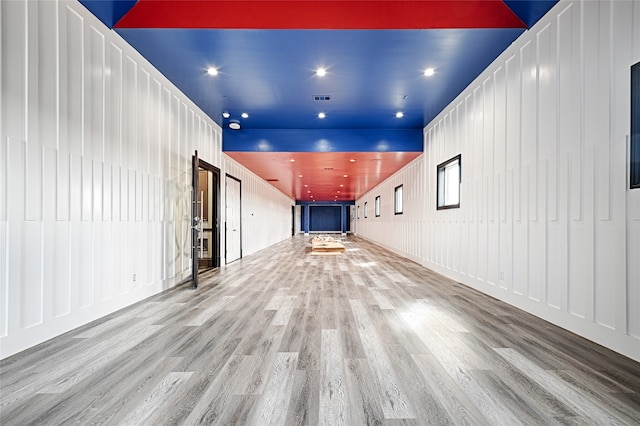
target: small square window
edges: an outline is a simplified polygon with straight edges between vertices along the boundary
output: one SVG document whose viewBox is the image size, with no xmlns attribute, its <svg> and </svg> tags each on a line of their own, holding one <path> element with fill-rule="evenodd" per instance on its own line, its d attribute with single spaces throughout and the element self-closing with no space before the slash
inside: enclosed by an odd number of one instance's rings
<svg viewBox="0 0 640 426">
<path fill-rule="evenodd" d="M 437 166 L 437 209 L 460 208 L 460 194 L 461 172 L 461 154 L 442 163 Z"/>
<path fill-rule="evenodd" d="M 403 185 L 400 185 L 394 188 L 394 213 L 397 214 L 402 214 L 403 212 Z"/>
<path fill-rule="evenodd" d="M 365 202 L 364 205 L 364 218 L 367 218 L 368 216 L 368 202 Z"/>
<path fill-rule="evenodd" d="M 376 196 L 375 201 L 374 208 L 375 212 L 375 216 L 378 217 L 380 216 L 380 203 L 381 201 L 380 196 Z"/>
</svg>

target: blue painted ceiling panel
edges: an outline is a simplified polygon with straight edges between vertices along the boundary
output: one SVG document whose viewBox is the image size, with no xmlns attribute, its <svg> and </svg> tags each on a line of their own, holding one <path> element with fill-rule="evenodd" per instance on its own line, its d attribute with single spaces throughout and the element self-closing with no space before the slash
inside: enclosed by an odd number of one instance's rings
<svg viewBox="0 0 640 426">
<path fill-rule="evenodd" d="M 530 28 L 559 1 L 557 0 L 505 0 L 505 4 Z"/>
<path fill-rule="evenodd" d="M 136 4 L 137 0 L 79 0 L 80 2 L 109 28 L 113 28 L 120 19 Z"/>
<path fill-rule="evenodd" d="M 232 119 L 240 119 L 243 128 L 421 128 L 431 120 L 510 44 L 525 30 L 511 29 L 353 31 L 349 30 L 191 30 L 169 29 L 117 29 L 123 37 L 219 124 L 223 124 L 222 112 L 229 111 Z M 328 74 L 320 79 L 313 74 L 317 67 L 326 67 Z M 422 72 L 429 67 L 435 68 L 435 75 L 426 78 Z M 213 77 L 207 74 L 207 69 L 213 66 L 219 70 L 219 75 Z M 331 101 L 314 101 L 314 95 L 328 95 Z M 326 118 L 321 120 L 316 117 L 318 112 L 326 112 Z M 405 113 L 402 119 L 394 118 L 397 111 Z M 240 118 L 242 111 L 250 114 L 248 119 Z"/>
<path fill-rule="evenodd" d="M 228 152 L 354 152 L 423 152 L 422 130 L 418 129 L 246 129 L 241 131 L 225 130 L 223 140 L 223 151 Z"/>
<path fill-rule="evenodd" d="M 546 0 L 474 0 L 452 1 L 422 0 L 370 0 L 364 9 L 360 0 L 327 1 L 311 0 L 192 0 L 79 0 L 106 25 L 116 31 L 224 129 L 222 150 L 288 195 L 303 200 L 353 200 L 422 153 L 422 129 L 459 95 L 486 67 L 557 2 Z M 238 120 L 241 130 L 228 130 L 230 120 Z M 321 66 L 328 74 L 320 78 L 314 73 Z M 432 76 L 423 75 L 426 68 L 435 70 Z M 218 75 L 208 75 L 208 68 L 215 68 Z"/>
</svg>

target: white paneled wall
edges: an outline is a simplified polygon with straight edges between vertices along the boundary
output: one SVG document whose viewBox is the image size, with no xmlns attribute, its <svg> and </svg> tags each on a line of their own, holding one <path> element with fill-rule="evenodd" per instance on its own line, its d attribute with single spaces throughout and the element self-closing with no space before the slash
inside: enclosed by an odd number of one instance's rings
<svg viewBox="0 0 640 426">
<path fill-rule="evenodd" d="M 361 205 L 368 200 L 370 208 L 376 195 L 383 197 L 382 217 L 362 219 L 357 224 L 358 234 L 419 262 L 426 266 L 640 361 L 640 190 L 628 191 L 626 155 L 630 125 L 630 66 L 640 60 L 640 3 L 632 1 L 561 1 L 537 24 L 510 47 L 424 130 L 425 154 L 356 202 Z M 462 155 L 461 208 L 436 211 L 436 165 L 458 154 Z M 403 183 L 405 194 L 414 193 L 416 198 L 406 196 L 404 215 L 393 216 L 393 187 Z"/>
<path fill-rule="evenodd" d="M 426 182 L 424 178 L 424 158 L 421 156 L 411 162 L 407 166 L 361 198 L 356 202 L 356 206 L 360 206 L 360 219 L 355 219 L 355 233 L 392 250 L 419 263 L 422 258 L 423 248 L 420 238 L 415 238 L 423 233 L 425 222 L 424 197 Z M 394 188 L 403 184 L 403 213 L 398 215 L 394 214 Z M 375 217 L 375 199 L 379 195 L 381 204 L 379 217 Z M 368 214 L 366 220 L 364 216 L 364 202 L 368 203 Z"/>
<path fill-rule="evenodd" d="M 105 27 L 81 5 L 74 1 L 3 0 L 0 4 L 1 42 L 0 131 L 0 357 L 5 357 L 179 283 L 191 275 L 190 243 L 191 157 L 196 148 L 202 159 L 224 171 L 221 129 L 115 33 Z M 273 229 L 261 222 L 270 235 L 254 239 L 246 234 L 249 253 L 283 238 L 280 223 L 289 220 L 291 200 L 271 194 L 269 185 L 243 170 L 241 174 L 254 215 L 279 224 Z M 245 227 L 254 228 L 252 219 Z"/>
<path fill-rule="evenodd" d="M 242 255 L 245 256 L 291 237 L 292 219 L 291 206 L 295 205 L 295 201 L 284 194 L 263 179 L 257 176 L 228 156 L 224 154 L 224 167 L 226 173 L 241 181 L 242 238 Z"/>
</svg>

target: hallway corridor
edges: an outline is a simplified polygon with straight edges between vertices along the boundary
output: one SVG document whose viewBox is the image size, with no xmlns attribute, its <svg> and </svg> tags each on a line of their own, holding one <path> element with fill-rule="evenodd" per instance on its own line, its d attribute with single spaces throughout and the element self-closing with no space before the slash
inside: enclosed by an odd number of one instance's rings
<svg viewBox="0 0 640 426">
<path fill-rule="evenodd" d="M 375 425 L 470 424 L 474 425 L 559 424 L 638 424 L 640 420 L 640 364 L 428 270 L 357 237 L 343 237 L 347 252 L 332 256 L 311 255 L 309 237 L 297 236 L 202 276 L 198 290 L 185 286 L 172 289 L 0 362 L 0 425 L 47 424 L 236 425 Z"/>
</svg>

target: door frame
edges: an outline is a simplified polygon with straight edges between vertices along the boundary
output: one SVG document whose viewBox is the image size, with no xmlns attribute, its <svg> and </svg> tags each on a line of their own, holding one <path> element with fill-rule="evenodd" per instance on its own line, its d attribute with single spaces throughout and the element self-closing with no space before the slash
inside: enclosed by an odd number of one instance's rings
<svg viewBox="0 0 640 426">
<path fill-rule="evenodd" d="M 232 261 L 232 262 L 243 258 L 242 232 L 242 181 L 234 176 L 230 175 L 229 173 L 225 173 L 225 264 L 230 263 L 228 259 L 228 226 L 229 218 L 226 216 L 227 212 L 228 197 L 227 184 L 226 178 L 230 178 L 238 182 L 239 186 L 239 253 L 239 258 Z"/>
<path fill-rule="evenodd" d="M 198 247 L 197 243 L 199 234 L 198 228 L 199 222 L 198 218 L 199 210 L 197 201 L 198 193 L 199 170 L 205 170 L 212 173 L 213 177 L 212 194 L 211 201 L 216 204 L 212 210 L 214 216 L 211 221 L 213 225 L 212 234 L 213 240 L 211 244 L 213 252 L 212 258 L 213 262 L 212 268 L 216 268 L 220 267 L 220 253 L 221 249 L 220 240 L 220 225 L 221 211 L 220 200 L 221 196 L 220 192 L 220 169 L 201 159 L 199 159 L 197 149 L 192 157 L 192 188 L 191 231 L 192 279 L 195 289 L 198 285 L 198 272 L 199 268 Z"/>
<path fill-rule="evenodd" d="M 221 214 L 221 202 L 220 179 L 220 169 L 203 160 L 199 160 L 200 168 L 212 173 L 213 177 L 213 182 L 212 189 L 213 193 L 212 200 L 215 204 L 215 208 L 213 209 L 214 217 L 212 233 L 213 237 L 213 253 L 212 257 L 213 261 L 213 268 L 218 268 L 221 264 L 220 230 Z"/>
</svg>

